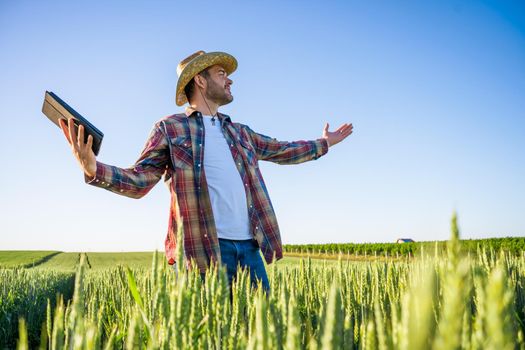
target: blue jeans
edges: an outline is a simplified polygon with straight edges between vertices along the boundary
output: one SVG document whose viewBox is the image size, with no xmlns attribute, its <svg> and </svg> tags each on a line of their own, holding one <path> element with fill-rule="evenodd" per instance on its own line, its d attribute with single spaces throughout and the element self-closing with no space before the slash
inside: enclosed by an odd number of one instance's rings
<svg viewBox="0 0 525 350">
<path fill-rule="evenodd" d="M 220 251 L 221 251 L 222 264 L 226 266 L 230 287 L 237 272 L 237 265 L 240 264 L 240 267 L 249 269 L 251 284 L 255 287 L 259 279 L 262 283 L 262 286 L 265 292 L 269 294 L 270 287 L 265 267 L 260 254 L 260 250 L 256 241 L 252 239 L 248 240 L 232 240 L 219 238 Z"/>
</svg>

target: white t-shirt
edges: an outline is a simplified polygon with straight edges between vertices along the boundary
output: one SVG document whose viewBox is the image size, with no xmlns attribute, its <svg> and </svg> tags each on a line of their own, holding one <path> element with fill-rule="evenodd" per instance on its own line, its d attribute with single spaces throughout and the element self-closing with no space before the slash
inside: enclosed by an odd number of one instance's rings
<svg viewBox="0 0 525 350">
<path fill-rule="evenodd" d="M 203 116 L 205 131 L 204 156 L 204 167 L 217 233 L 219 238 L 238 240 L 246 240 L 252 238 L 249 227 L 249 220 L 245 188 L 240 175 L 233 158 L 228 144 L 222 133 L 219 119 L 215 117 L 215 125 L 212 125 L 211 116 Z"/>
</svg>

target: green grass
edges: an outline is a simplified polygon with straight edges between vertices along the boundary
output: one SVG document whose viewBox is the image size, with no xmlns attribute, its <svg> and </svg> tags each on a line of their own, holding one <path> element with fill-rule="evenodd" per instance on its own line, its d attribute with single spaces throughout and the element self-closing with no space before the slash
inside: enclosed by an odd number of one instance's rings
<svg viewBox="0 0 525 350">
<path fill-rule="evenodd" d="M 88 253 L 87 255 L 92 268 L 104 268 L 110 266 L 119 265 L 124 265 L 132 267 L 143 267 L 150 268 L 151 266 L 153 256 L 154 252 L 129 252 L 125 253 Z M 162 254 L 162 260 L 164 257 Z"/>
<path fill-rule="evenodd" d="M 76 252 L 33 251 L 0 251 L 0 267 L 33 267 L 33 261 L 35 264 L 34 269 L 50 269 L 65 272 L 74 272 L 79 260 L 80 253 Z M 150 268 L 154 252 L 112 252 L 102 253 L 98 252 L 96 253 L 86 253 L 89 263 L 88 270 L 98 270 L 120 265 L 136 268 Z M 287 256 L 277 262 L 277 266 L 295 266 L 299 264 L 301 257 L 289 257 Z M 317 265 L 321 265 L 325 263 L 329 265 L 337 264 L 337 260 L 329 259 L 318 259 L 312 258 L 312 264 Z M 272 266 L 267 266 L 268 270 Z"/>
<path fill-rule="evenodd" d="M 276 264 L 278 267 L 287 266 L 295 266 L 299 265 L 300 261 L 301 260 L 305 260 L 308 258 L 305 256 L 301 257 L 291 256 L 286 256 L 282 258 L 284 259 L 279 260 Z M 336 265 L 339 261 L 332 259 L 318 259 L 312 258 L 311 260 L 313 265 L 322 265 L 326 263 L 327 266 L 332 266 Z M 271 268 L 271 265 L 267 265 L 266 268 L 269 269 Z"/>
<path fill-rule="evenodd" d="M 59 252 L 55 251 L 0 251 L 0 268 L 25 267 L 31 267 L 45 261 L 45 259 Z"/>
<path fill-rule="evenodd" d="M 150 268 L 153 255 L 153 252 L 129 252 L 127 253 L 86 253 L 89 264 L 86 268 L 93 270 L 98 270 L 119 265 L 122 265 L 132 267 L 141 267 Z M 40 269 L 50 269 L 64 271 L 74 271 L 79 261 L 80 253 L 76 252 L 74 253 L 61 253 L 53 257 L 44 263 L 34 268 Z"/>
<path fill-rule="evenodd" d="M 59 271 L 74 271 L 76 265 L 79 257 L 79 253 L 61 253 L 54 256 L 46 262 L 35 267 L 35 269 L 46 269 L 48 268 Z"/>
</svg>

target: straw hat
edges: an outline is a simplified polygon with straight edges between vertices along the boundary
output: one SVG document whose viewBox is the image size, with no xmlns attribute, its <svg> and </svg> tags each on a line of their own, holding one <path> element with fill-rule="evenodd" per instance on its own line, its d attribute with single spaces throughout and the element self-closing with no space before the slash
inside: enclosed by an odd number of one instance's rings
<svg viewBox="0 0 525 350">
<path fill-rule="evenodd" d="M 223 52 L 211 52 L 207 53 L 201 50 L 194 53 L 180 62 L 177 68 L 177 72 L 178 78 L 176 90 L 176 103 L 179 107 L 188 102 L 187 97 L 185 94 L 184 89 L 194 76 L 203 70 L 209 67 L 217 64 L 223 67 L 227 73 L 229 75 L 235 71 L 237 67 L 237 60 L 232 56 Z"/>
</svg>

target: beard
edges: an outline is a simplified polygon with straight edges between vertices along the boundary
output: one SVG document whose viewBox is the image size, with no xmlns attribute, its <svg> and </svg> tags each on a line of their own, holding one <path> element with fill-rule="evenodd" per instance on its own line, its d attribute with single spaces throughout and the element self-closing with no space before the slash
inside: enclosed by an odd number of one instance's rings
<svg viewBox="0 0 525 350">
<path fill-rule="evenodd" d="M 206 98 L 214 102 L 220 106 L 225 105 L 233 101 L 233 96 L 229 93 L 225 87 L 218 84 L 211 79 L 207 79 L 208 87 L 206 94 Z"/>
</svg>

